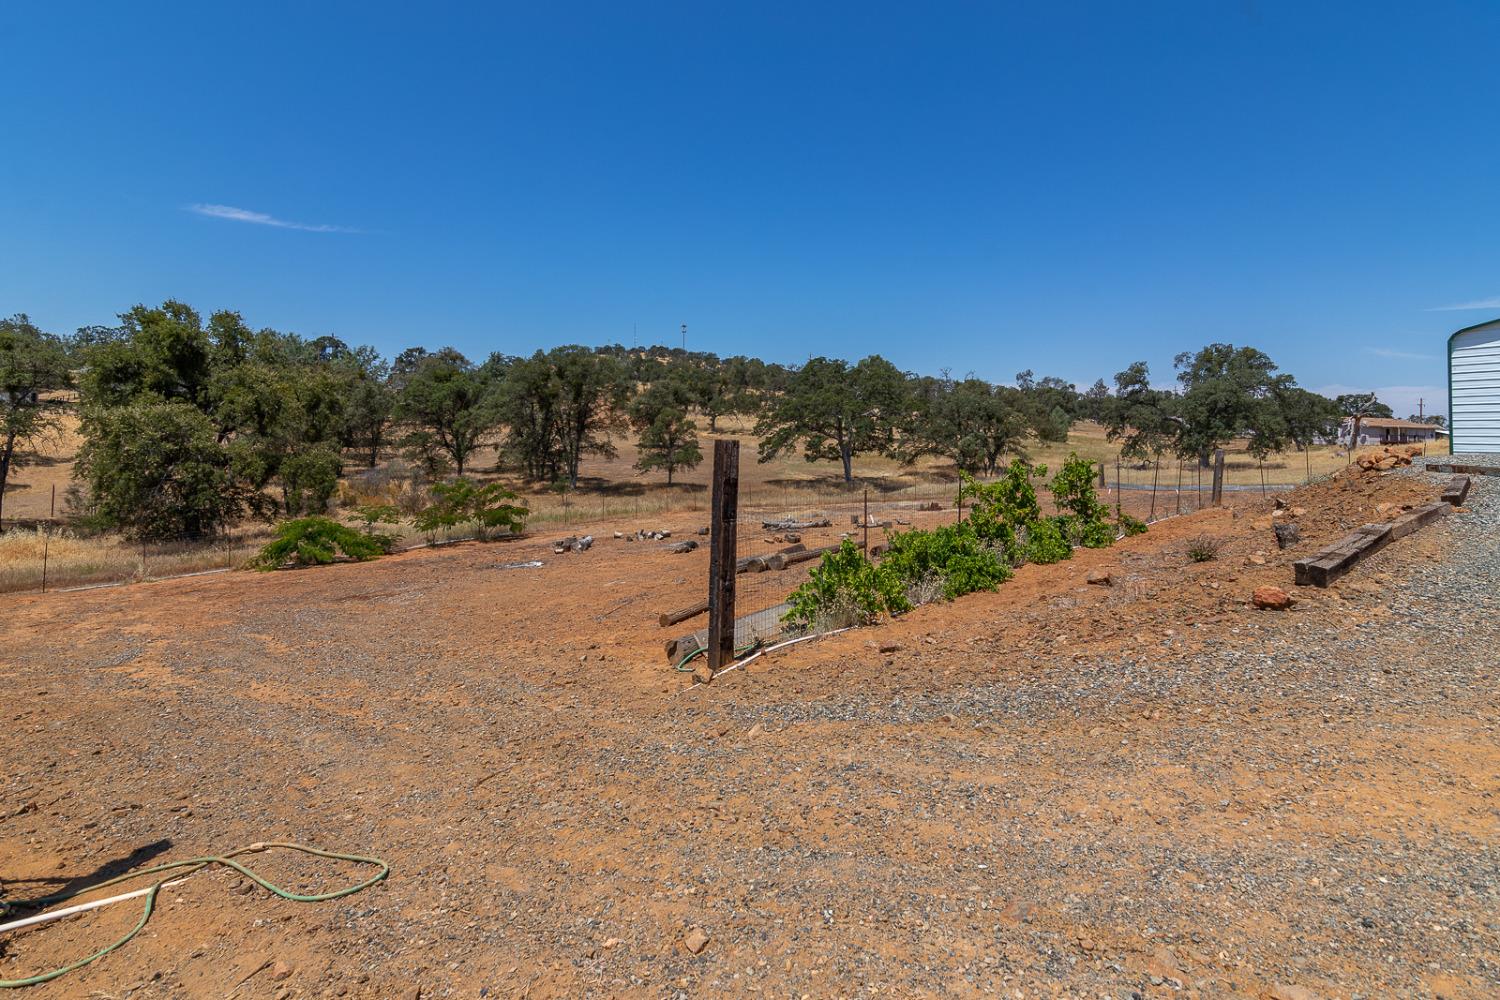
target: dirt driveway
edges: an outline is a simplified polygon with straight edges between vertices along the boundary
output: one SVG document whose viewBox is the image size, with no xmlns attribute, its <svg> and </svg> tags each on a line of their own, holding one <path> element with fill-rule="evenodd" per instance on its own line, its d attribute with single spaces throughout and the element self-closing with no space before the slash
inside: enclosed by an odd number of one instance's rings
<svg viewBox="0 0 1500 1000">
<path fill-rule="evenodd" d="M 1306 543 L 1277 553 L 1264 510 L 1208 512 L 1158 524 L 1148 535 L 1050 567 L 1027 567 L 999 592 L 918 610 L 897 623 L 798 645 L 692 691 L 664 662 L 654 615 L 697 592 L 682 556 L 601 548 L 558 568 L 546 540 L 416 552 L 371 564 L 272 575 L 234 574 L 103 591 L 8 599 L 1 634 L 0 894 L 11 901 L 128 866 L 215 852 L 254 841 L 292 840 L 389 859 L 390 880 L 341 902 L 295 905 L 208 873 L 166 892 L 148 929 L 126 948 L 75 974 L 21 995 L 51 997 L 670 997 L 675 996 L 1494 997 L 1500 990 L 1500 734 L 1496 733 L 1500 493 L 1483 482 L 1466 510 L 1390 547 L 1334 589 L 1302 592 L 1292 612 L 1257 612 L 1245 600 L 1258 583 L 1290 584 L 1289 561 L 1351 526 L 1432 493 L 1418 477 L 1389 475 L 1300 490 Z M 127 905 L 3 941 L 0 977 L 24 974 L 82 956 L 127 929 L 139 912 Z M 267 874 L 306 887 L 350 878 L 354 871 L 262 858 Z M 1225 540 L 1217 561 L 1189 565 L 1184 540 L 1202 532 Z M 499 570 L 543 553 L 544 570 Z M 1086 585 L 1089 570 L 1110 570 L 1113 586 Z"/>
</svg>

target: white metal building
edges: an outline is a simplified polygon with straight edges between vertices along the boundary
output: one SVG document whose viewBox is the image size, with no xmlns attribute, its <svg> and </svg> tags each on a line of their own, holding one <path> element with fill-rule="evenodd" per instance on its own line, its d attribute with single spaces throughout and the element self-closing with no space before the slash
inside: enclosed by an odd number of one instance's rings
<svg viewBox="0 0 1500 1000">
<path fill-rule="evenodd" d="M 1449 338 L 1449 419 L 1451 451 L 1455 453 L 1476 452 L 1500 452 L 1500 319 L 1461 329 Z"/>
</svg>

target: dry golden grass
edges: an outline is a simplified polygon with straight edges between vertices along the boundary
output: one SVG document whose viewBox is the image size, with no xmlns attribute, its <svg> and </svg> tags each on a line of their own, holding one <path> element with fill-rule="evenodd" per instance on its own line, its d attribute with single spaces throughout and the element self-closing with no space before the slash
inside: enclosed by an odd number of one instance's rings
<svg viewBox="0 0 1500 1000">
<path fill-rule="evenodd" d="M 263 540 L 264 533 L 211 543 L 131 544 L 116 536 L 80 537 L 62 528 L 48 532 L 41 528 L 12 529 L 0 534 L 0 593 L 40 589 L 45 575 L 48 590 L 105 583 L 137 581 L 233 567 L 242 564 Z"/>
</svg>

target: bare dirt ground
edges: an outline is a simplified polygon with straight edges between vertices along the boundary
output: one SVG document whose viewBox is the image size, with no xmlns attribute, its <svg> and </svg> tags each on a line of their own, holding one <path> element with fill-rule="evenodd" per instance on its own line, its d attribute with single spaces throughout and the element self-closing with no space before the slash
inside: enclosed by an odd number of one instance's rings
<svg viewBox="0 0 1500 1000">
<path fill-rule="evenodd" d="M 920 609 L 893 623 L 797 645 L 694 689 L 663 658 L 655 614 L 698 597 L 707 559 L 614 540 L 611 531 L 655 526 L 630 519 L 589 526 L 601 541 L 588 553 L 552 556 L 552 530 L 518 542 L 416 551 L 374 563 L 279 574 L 238 573 L 92 592 L 6 598 L 1 634 L 0 896 L 12 901 L 130 867 L 279 839 L 386 857 L 390 880 L 337 903 L 291 904 L 210 873 L 165 892 L 148 930 L 121 951 L 27 996 L 50 997 L 698 997 L 702 996 L 1311 997 L 1492 997 L 1500 993 L 1500 735 L 1496 732 L 1500 491 L 1481 481 L 1467 509 L 1389 547 L 1328 591 L 1298 588 L 1293 611 L 1255 611 L 1247 598 L 1263 582 L 1292 588 L 1290 562 L 1353 527 L 1434 496 L 1431 478 L 1351 475 L 1291 493 L 1305 541 L 1278 552 L 1263 499 L 1158 523 L 1147 535 L 1049 567 L 1027 567 L 999 591 Z M 124 931 L 139 913 L 132 903 L 0 941 L 0 978 L 81 957 Z M 267 875 L 304 886 L 337 884 L 356 872 L 262 858 Z M 1218 560 L 1192 565 L 1183 547 L 1201 532 L 1224 540 Z M 1110 570 L 1113 586 L 1085 585 L 1088 571 Z M 700 523 L 686 514 L 664 519 L 681 534 Z M 694 929 L 708 937 L 696 955 L 684 943 Z M 536 558 L 542 569 L 499 569 Z"/>
</svg>

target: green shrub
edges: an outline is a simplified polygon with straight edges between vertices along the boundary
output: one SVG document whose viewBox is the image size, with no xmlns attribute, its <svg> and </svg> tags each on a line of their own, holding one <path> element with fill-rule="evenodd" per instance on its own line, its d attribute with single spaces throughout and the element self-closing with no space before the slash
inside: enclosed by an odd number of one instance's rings
<svg viewBox="0 0 1500 1000">
<path fill-rule="evenodd" d="M 1034 467 L 1017 458 L 1011 464 L 1002 478 L 994 483 L 984 484 L 964 475 L 960 495 L 973 501 L 968 522 L 981 540 L 999 549 L 1008 565 L 1016 566 L 1025 561 L 1024 551 L 1018 536 L 1027 526 L 1041 519 L 1041 510 L 1031 479 L 1045 474 L 1045 466 Z"/>
<path fill-rule="evenodd" d="M 389 550 L 383 537 L 366 534 L 324 516 L 310 516 L 282 522 L 277 526 L 274 536 L 251 562 L 252 567 L 262 570 L 272 570 L 288 566 L 326 565 L 335 562 L 341 555 L 349 560 L 362 561 L 376 558 Z"/>
<path fill-rule="evenodd" d="M 1039 564 L 1051 564 L 1071 558 L 1072 546 L 1064 534 L 1059 521 L 1064 519 L 1055 518 L 1038 521 L 1027 528 L 1024 552 L 1026 561 Z"/>
<path fill-rule="evenodd" d="M 1126 514 L 1122 513 L 1119 519 L 1119 529 L 1127 536 L 1135 536 L 1147 532 L 1148 527 L 1145 522 Z"/>
<path fill-rule="evenodd" d="M 528 510 L 524 503 L 508 503 L 518 496 L 497 482 L 481 486 L 465 478 L 459 478 L 450 483 L 433 485 L 431 491 L 435 500 L 413 518 L 413 524 L 419 530 L 431 536 L 441 529 L 472 522 L 476 527 L 476 535 L 483 541 L 492 529 L 500 528 L 516 534 L 522 530 Z"/>
<path fill-rule="evenodd" d="M 1115 539 L 1115 531 L 1109 520 L 1109 508 L 1099 500 L 1095 488 L 1095 465 L 1072 452 L 1048 487 L 1062 519 L 1058 525 L 1068 542 L 1091 548 L 1101 548 L 1111 546 Z"/>
<path fill-rule="evenodd" d="M 915 529 L 890 535 L 888 552 L 877 568 L 848 540 L 827 557 L 790 599 L 792 609 L 783 619 L 793 627 L 815 629 L 870 623 L 883 612 L 899 613 L 938 595 L 948 600 L 979 590 L 993 590 L 1012 576 L 1012 567 L 1028 562 L 1047 564 L 1070 558 L 1074 544 L 1100 548 L 1113 544 L 1116 529 L 1093 489 L 1094 465 L 1073 454 L 1048 486 L 1061 513 L 1044 518 L 1032 480 L 1045 476 L 1046 468 L 1015 459 L 996 483 L 981 483 L 966 474 L 961 479 L 960 497 L 972 501 L 967 521 L 928 530 Z"/>
<path fill-rule="evenodd" d="M 977 590 L 992 590 L 1011 576 L 996 547 L 983 543 L 971 522 L 960 525 L 945 525 L 932 530 L 914 530 L 893 534 L 890 538 L 890 547 L 879 568 L 880 573 L 893 575 L 904 591 L 934 577 L 940 582 L 943 596 L 949 600 Z"/>
<path fill-rule="evenodd" d="M 796 630 L 819 630 L 870 623 L 884 611 L 897 612 L 909 609 L 910 605 L 894 574 L 879 572 L 866 556 L 851 540 L 845 539 L 838 549 L 825 555 L 819 566 L 812 570 L 808 581 L 799 586 L 789 598 L 791 608 L 783 617 L 783 622 Z"/>
</svg>

